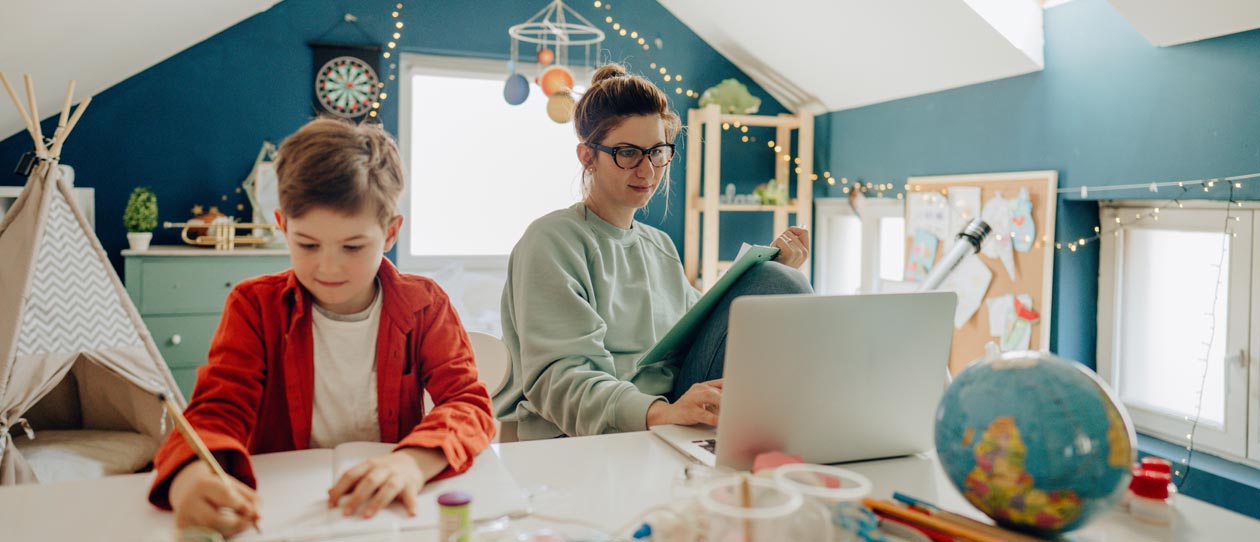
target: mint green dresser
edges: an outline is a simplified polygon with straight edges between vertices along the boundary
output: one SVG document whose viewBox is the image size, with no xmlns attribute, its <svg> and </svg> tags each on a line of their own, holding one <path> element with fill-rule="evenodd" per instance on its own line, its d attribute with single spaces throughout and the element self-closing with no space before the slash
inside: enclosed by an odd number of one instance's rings
<svg viewBox="0 0 1260 542">
<path fill-rule="evenodd" d="M 211 249 L 188 246 L 154 246 L 146 251 L 124 250 L 126 290 L 138 309 L 157 346 L 185 397 L 190 399 L 196 376 L 196 369 L 206 362 L 210 341 L 218 325 L 226 296 L 238 282 L 251 277 L 282 271 L 290 267 L 287 249 L 246 248 L 217 252 Z"/>
</svg>

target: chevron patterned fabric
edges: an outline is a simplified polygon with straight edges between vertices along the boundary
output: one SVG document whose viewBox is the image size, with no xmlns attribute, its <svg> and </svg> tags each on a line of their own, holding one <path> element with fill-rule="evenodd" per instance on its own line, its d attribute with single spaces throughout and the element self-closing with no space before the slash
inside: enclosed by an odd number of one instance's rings
<svg viewBox="0 0 1260 542">
<path fill-rule="evenodd" d="M 125 346 L 144 346 L 141 337 L 123 308 L 122 302 L 108 274 L 112 272 L 97 255 L 88 238 L 61 191 L 51 182 L 48 189 L 54 190 L 41 239 L 38 243 L 33 282 L 26 301 L 17 340 L 17 355 L 26 355 L 49 352 L 75 352 Z"/>
</svg>

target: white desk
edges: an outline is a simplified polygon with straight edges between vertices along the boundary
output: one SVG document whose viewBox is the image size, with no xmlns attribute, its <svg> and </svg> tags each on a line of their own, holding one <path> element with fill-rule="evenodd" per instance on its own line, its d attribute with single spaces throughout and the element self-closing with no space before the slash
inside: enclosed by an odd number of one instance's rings
<svg viewBox="0 0 1260 542">
<path fill-rule="evenodd" d="M 669 502 L 673 485 L 687 463 L 683 456 L 647 432 L 603 436 L 514 443 L 497 445 L 502 459 L 522 487 L 534 494 L 533 505 L 535 513 L 582 520 L 610 531 L 623 527 L 642 510 Z M 167 542 L 171 539 L 172 515 L 155 510 L 145 500 L 151 475 L 129 475 L 93 481 L 0 488 L 0 532 L 4 541 L 81 541 Z M 1158 528 L 1137 522 L 1121 512 L 1112 513 L 1073 533 L 1070 539 L 1081 542 L 1110 541 L 1206 542 L 1260 539 L 1260 521 L 1180 495 L 1174 503 L 1179 516 L 1173 528 Z M 844 465 L 871 478 L 876 498 L 889 498 L 895 489 L 961 513 L 981 517 L 951 486 L 933 456 L 920 456 Z M 405 532 L 403 540 L 436 540 L 434 531 Z"/>
</svg>

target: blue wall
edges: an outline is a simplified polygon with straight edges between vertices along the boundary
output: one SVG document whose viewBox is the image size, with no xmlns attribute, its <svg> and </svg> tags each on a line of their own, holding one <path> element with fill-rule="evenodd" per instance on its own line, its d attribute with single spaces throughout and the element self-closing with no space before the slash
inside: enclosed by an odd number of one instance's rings
<svg viewBox="0 0 1260 542">
<path fill-rule="evenodd" d="M 120 251 L 126 244 L 121 218 L 128 194 L 136 186 L 151 185 L 158 195 L 161 220 L 186 221 L 194 204 L 216 205 L 226 213 L 249 218 L 249 199 L 235 190 L 247 175 L 263 139 L 278 142 L 311 118 L 312 59 L 307 41 L 367 43 L 365 32 L 383 45 L 393 32 L 392 9 L 397 0 L 287 0 L 218 34 L 98 94 L 66 145 L 61 161 L 76 168 L 76 185 L 96 188 L 97 233 L 116 268 L 121 269 Z M 753 94 L 763 99 L 761 113 L 776 114 L 786 110 L 656 2 L 616 2 L 612 9 L 594 8 L 592 2 L 583 1 L 570 4 L 608 34 L 601 58 L 625 63 L 632 72 L 647 74 L 653 61 L 669 68 L 671 74 L 683 74 L 685 86 L 699 92 L 732 76 L 748 83 Z M 509 50 L 508 28 L 529 18 L 548 3 L 544 0 L 468 0 L 462 1 L 406 0 L 400 17 L 404 24 L 399 47 L 407 52 L 507 60 Z M 723 171 L 748 174 L 740 183 L 742 193 L 773 175 L 772 152 L 764 145 L 741 144 L 738 131 L 724 133 L 724 148 L 748 151 L 723 153 Z M 667 208 L 663 195 L 651 205 L 643 219 L 671 234 L 682 250 L 684 162 L 680 157 L 672 171 L 673 185 Z M 10 173 L 19 156 L 30 148 L 29 136 L 17 133 L 0 143 L 0 185 L 22 185 L 26 179 Z M 619 37 L 605 21 L 606 15 L 651 39 L 661 37 L 664 47 L 645 51 L 628 37 Z M 696 101 L 674 93 L 675 84 L 665 83 L 662 75 L 655 71 L 649 77 L 668 91 L 681 117 Z M 387 129 L 396 132 L 398 111 L 396 99 L 385 100 L 381 112 Z M 175 232 L 158 229 L 154 243 L 179 243 Z M 357 16 L 362 31 L 347 23 L 337 24 L 347 10 Z M 44 123 L 44 133 L 51 133 L 56 120 L 51 115 Z M 59 85 L 65 82 L 39 81 L 43 85 Z M 388 93 L 397 96 L 395 80 Z"/>
<path fill-rule="evenodd" d="M 902 185 L 908 176 L 1050 169 L 1058 171 L 1061 187 L 1095 186 L 1219 177 L 1260 172 L 1260 30 L 1167 48 L 1153 47 L 1104 0 L 1077 0 L 1045 11 L 1046 70 L 1033 74 L 830 114 L 832 176 Z M 1076 252 L 1062 251 L 1056 255 L 1050 346 L 1061 355 L 1095 366 L 1098 255 L 1096 243 Z M 1082 201 L 1075 193 L 1059 200 L 1056 239 L 1090 237 L 1098 223 L 1096 201 Z M 1243 511 L 1239 504 L 1260 498 L 1254 487 L 1211 483 L 1211 474 L 1204 474 L 1187 493 Z M 1091 193 L 1091 199 L 1172 198 L 1176 189 L 1153 195 L 1144 189 L 1130 192 Z M 1254 200 L 1260 193 L 1252 182 L 1236 196 Z M 1227 191 L 1218 189 L 1208 197 L 1224 198 Z M 838 187 L 827 187 L 831 195 L 839 195 Z M 1253 505 L 1246 512 L 1260 514 Z"/>
</svg>

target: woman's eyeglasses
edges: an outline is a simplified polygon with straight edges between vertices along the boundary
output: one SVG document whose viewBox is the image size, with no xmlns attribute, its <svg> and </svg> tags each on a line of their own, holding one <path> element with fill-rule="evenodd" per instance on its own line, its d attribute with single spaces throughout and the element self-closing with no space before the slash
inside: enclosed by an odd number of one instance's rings
<svg viewBox="0 0 1260 542">
<path fill-rule="evenodd" d="M 661 168 L 669 164 L 674 156 L 675 152 L 675 145 L 668 143 L 659 144 L 649 148 L 644 148 L 633 145 L 623 145 L 610 147 L 594 143 L 587 143 L 588 147 L 610 154 L 613 158 L 616 165 L 623 169 L 633 169 L 638 167 L 646 156 L 653 167 Z"/>
</svg>

